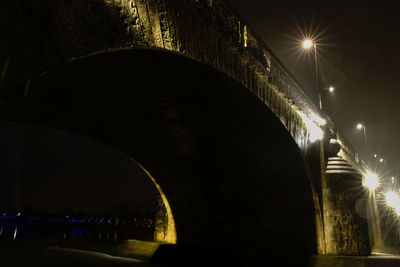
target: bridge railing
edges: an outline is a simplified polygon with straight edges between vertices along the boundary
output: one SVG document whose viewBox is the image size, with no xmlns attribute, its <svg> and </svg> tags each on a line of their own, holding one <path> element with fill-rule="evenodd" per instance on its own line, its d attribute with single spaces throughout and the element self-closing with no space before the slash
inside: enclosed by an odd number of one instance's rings
<svg viewBox="0 0 400 267">
<path fill-rule="evenodd" d="M 213 7 L 218 7 L 218 10 L 223 10 L 224 16 L 230 17 L 228 27 L 225 31 L 230 30 L 230 35 L 239 39 L 235 41 L 234 38 L 227 38 L 230 42 L 229 46 L 233 46 L 233 51 L 241 51 L 241 55 L 248 58 L 243 63 L 248 66 L 241 69 L 250 69 L 250 74 L 248 79 L 243 79 L 240 74 L 233 77 L 240 81 L 253 92 L 279 117 L 282 122 L 288 129 L 301 148 L 306 147 L 310 141 L 306 139 L 309 134 L 304 128 L 299 121 L 299 111 L 312 118 L 314 113 L 327 121 L 326 130 L 326 134 L 331 133 L 330 135 L 338 139 L 342 147 L 341 154 L 347 160 L 356 168 L 363 169 L 363 163 L 348 140 L 337 130 L 333 121 L 325 114 L 323 114 L 315 103 L 304 91 L 296 79 L 279 59 L 267 46 L 262 40 L 235 11 L 230 4 L 220 0 L 213 0 Z M 272 100 L 265 95 L 270 96 L 277 89 L 276 98 Z M 260 86 L 259 79 L 264 80 L 267 84 Z M 236 26 L 231 23 L 236 21 Z"/>
</svg>

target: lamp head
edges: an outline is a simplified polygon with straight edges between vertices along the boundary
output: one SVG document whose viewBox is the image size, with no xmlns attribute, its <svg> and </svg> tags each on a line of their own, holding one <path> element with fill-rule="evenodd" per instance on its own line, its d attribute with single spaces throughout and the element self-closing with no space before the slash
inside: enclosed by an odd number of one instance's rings
<svg viewBox="0 0 400 267">
<path fill-rule="evenodd" d="M 308 49 L 313 46 L 313 44 L 312 40 L 308 39 L 307 39 L 303 41 L 303 47 L 306 49 Z"/>
</svg>

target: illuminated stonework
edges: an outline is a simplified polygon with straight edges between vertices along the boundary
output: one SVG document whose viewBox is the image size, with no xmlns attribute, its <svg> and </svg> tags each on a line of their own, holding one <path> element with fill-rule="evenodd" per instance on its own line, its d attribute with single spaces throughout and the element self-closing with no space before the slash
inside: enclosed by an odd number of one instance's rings
<svg viewBox="0 0 400 267">
<path fill-rule="evenodd" d="M 156 222 L 156 226 L 154 238 L 154 241 L 159 242 L 173 244 L 177 244 L 177 236 L 174 219 L 171 208 L 167 199 L 163 191 L 160 186 L 156 181 L 154 177 L 139 163 L 133 160 L 135 164 L 137 164 L 148 176 L 152 181 L 157 189 L 160 195 L 164 205 L 167 214 L 166 218 L 160 218 L 164 221 L 160 222 Z M 162 227 L 156 227 L 160 225 Z"/>
<path fill-rule="evenodd" d="M 307 127 L 309 134 L 309 138 L 308 136 L 309 141 L 313 143 L 314 142 L 323 138 L 323 132 L 320 128 L 319 125 L 323 125 L 326 123 L 322 123 L 322 119 L 320 118 L 319 118 L 315 120 L 312 120 L 316 118 L 316 115 L 312 114 L 312 117 L 314 118 L 308 118 L 305 114 L 300 111 L 298 111 L 299 114 L 303 120 Z"/>
</svg>

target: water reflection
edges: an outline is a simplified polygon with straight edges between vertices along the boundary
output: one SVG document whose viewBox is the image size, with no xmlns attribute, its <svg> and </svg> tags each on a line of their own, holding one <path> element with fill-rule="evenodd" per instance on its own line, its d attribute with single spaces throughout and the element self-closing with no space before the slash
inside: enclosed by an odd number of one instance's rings
<svg viewBox="0 0 400 267">
<path fill-rule="evenodd" d="M 18 227 L 15 227 L 14 235 L 13 236 L 13 240 L 16 240 L 17 235 Z"/>
</svg>

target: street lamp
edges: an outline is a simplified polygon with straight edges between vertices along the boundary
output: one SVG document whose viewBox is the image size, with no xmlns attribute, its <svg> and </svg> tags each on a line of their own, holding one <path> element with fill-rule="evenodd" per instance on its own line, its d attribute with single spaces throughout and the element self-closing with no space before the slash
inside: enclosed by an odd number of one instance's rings
<svg viewBox="0 0 400 267">
<path fill-rule="evenodd" d="M 329 87 L 329 92 L 332 93 L 334 92 L 334 87 L 332 86 Z"/>
<path fill-rule="evenodd" d="M 383 164 L 381 165 L 382 167 L 380 168 L 386 168 L 387 166 L 387 162 L 384 158 L 380 158 L 379 161 L 379 163 Z"/>
<path fill-rule="evenodd" d="M 368 160 L 368 153 L 367 144 L 366 129 L 365 125 L 361 123 L 358 123 L 356 126 L 358 130 L 359 130 L 363 129 L 364 137 L 365 152 Z"/>
<path fill-rule="evenodd" d="M 303 46 L 303 47 L 307 49 L 311 47 L 313 44 L 313 43 L 310 39 L 306 39 L 305 41 L 304 39 Z"/>
<path fill-rule="evenodd" d="M 311 39 L 307 39 L 303 41 L 303 47 L 306 49 L 310 49 L 312 46 L 314 49 L 314 57 L 315 65 L 316 81 L 318 97 L 319 105 L 321 111 L 322 109 L 322 103 L 321 94 L 319 86 L 319 82 L 318 65 L 317 46 L 315 42 L 314 43 Z"/>
</svg>

